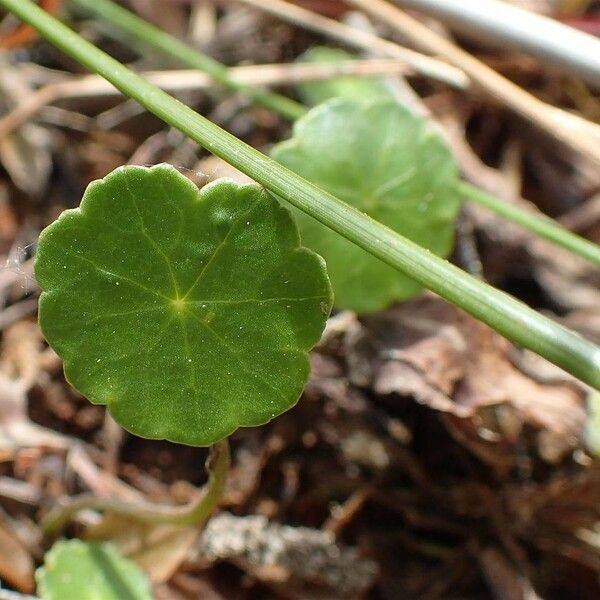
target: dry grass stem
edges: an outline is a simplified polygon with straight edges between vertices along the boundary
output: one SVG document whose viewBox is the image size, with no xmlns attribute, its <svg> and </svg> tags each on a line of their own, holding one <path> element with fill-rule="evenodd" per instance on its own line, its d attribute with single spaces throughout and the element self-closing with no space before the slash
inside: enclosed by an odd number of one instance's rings
<svg viewBox="0 0 600 600">
<path fill-rule="evenodd" d="M 475 86 L 501 103 L 571 148 L 595 162 L 600 164 L 600 128 L 587 120 L 545 103 L 507 79 L 450 41 L 396 7 L 382 0 L 348 0 L 350 4 L 385 22 L 422 51 L 442 56 L 456 67 L 466 73 Z"/>
<path fill-rule="evenodd" d="M 338 64 L 277 64 L 235 67 L 230 70 L 231 75 L 238 81 L 246 85 L 261 86 L 291 85 L 302 82 L 320 80 L 345 75 L 368 76 L 403 73 L 407 73 L 408 69 L 405 63 L 396 59 L 353 60 Z M 48 84 L 32 94 L 13 110 L 0 118 L 0 139 L 21 126 L 44 107 L 60 100 L 88 97 L 121 95 L 114 87 L 100 76 L 89 75 Z M 196 70 L 177 70 L 141 73 L 143 77 L 152 83 L 171 92 L 207 89 L 217 86 L 209 76 Z"/>
<path fill-rule="evenodd" d="M 400 59 L 417 72 L 421 74 L 443 82 L 456 88 L 463 89 L 469 86 L 468 77 L 460 70 L 441 61 L 380 38 L 373 34 L 350 27 L 332 19 L 322 16 L 282 0 L 236 0 L 276 16 L 288 22 L 337 40 L 355 48 L 394 58 Z"/>
</svg>

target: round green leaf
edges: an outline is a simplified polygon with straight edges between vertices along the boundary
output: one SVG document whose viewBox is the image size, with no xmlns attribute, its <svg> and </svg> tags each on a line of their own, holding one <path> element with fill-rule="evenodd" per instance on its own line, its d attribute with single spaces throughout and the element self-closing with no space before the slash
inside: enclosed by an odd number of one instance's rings
<svg viewBox="0 0 600 600">
<path fill-rule="evenodd" d="M 293 138 L 276 146 L 272 154 L 279 162 L 377 220 L 440 256 L 447 256 L 453 245 L 454 222 L 459 208 L 459 199 L 455 191 L 458 173 L 451 153 L 439 136 L 431 131 L 424 119 L 416 116 L 391 99 L 380 98 L 366 101 L 338 98 L 329 101 L 313 109 L 295 124 Z M 335 293 L 335 305 L 365 313 L 383 309 L 393 301 L 406 299 L 420 292 L 421 286 L 308 216 L 298 212 L 298 221 L 303 243 L 325 257 Z"/>
<path fill-rule="evenodd" d="M 309 374 L 308 351 L 319 339 L 331 307 L 331 292 L 322 258 L 300 245 L 297 229 L 289 212 L 260 187 L 220 180 L 200 190 L 174 168 L 161 164 L 154 168 L 124 167 L 88 187 L 79 209 L 66 211 L 40 235 L 35 271 L 42 290 L 38 317 L 45 337 L 64 361 L 66 377 L 72 385 L 94 403 L 107 405 L 115 419 L 126 429 L 142 437 L 208 446 L 241 426 L 261 425 L 295 405 Z"/>
<path fill-rule="evenodd" d="M 88 543 L 78 540 L 58 541 L 45 556 L 44 565 L 36 574 L 38 585 L 38 593 L 43 600 L 153 600 L 149 581 L 139 568 L 132 562 L 124 558 L 112 545 L 105 543 Z"/>
</svg>

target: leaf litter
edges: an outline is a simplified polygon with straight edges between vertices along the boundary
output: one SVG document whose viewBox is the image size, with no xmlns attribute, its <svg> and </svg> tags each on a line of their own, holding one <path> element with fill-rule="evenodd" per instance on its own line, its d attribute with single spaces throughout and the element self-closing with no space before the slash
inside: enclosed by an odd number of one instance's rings
<svg viewBox="0 0 600 600">
<path fill-rule="evenodd" d="M 312 377 L 299 404 L 289 413 L 258 430 L 240 430 L 233 438 L 234 460 L 223 511 L 196 542 L 166 533 L 157 547 L 165 552 L 140 558 L 153 578 L 157 597 L 168 599 L 193 598 L 344 598 L 373 584 L 363 597 L 404 598 L 597 598 L 600 567 L 600 470 L 587 447 L 586 390 L 559 371 L 509 345 L 490 330 L 428 294 L 364 319 L 345 311 L 332 316 L 320 346 L 311 355 Z M 11 267 L 11 250 L 76 202 L 87 183 L 128 162 L 139 147 L 142 164 L 166 161 L 193 171 L 213 172 L 206 155 L 179 149 L 181 140 L 167 132 L 156 139 L 157 123 L 142 114 L 124 122 L 122 131 L 95 128 L 94 115 L 106 110 L 106 101 L 64 102 L 66 112 L 91 116 L 87 131 L 45 124 L 46 137 L 35 138 L 36 166 L 31 182 L 23 178 L 22 153 L 13 148 L 0 181 L 7 199 L 0 212 L 0 263 L 9 265 L 1 279 L 2 364 L 0 502 L 8 517 L 2 529 L 15 550 L 0 556 L 2 584 L 24 592 L 31 591 L 31 564 L 40 564 L 43 549 L 37 523 L 53 502 L 83 492 L 171 504 L 187 503 L 203 482 L 204 451 L 112 434 L 99 407 L 90 406 L 64 382 L 58 357 L 44 346 L 25 303 L 39 292 Z M 472 242 L 486 278 L 592 336 L 598 336 L 598 275 L 583 265 L 570 266 L 562 252 L 538 248 L 538 242 L 497 220 L 468 212 L 461 217 L 474 237 L 459 232 L 458 247 Z M 522 183 L 544 212 L 565 215 L 584 204 L 592 186 L 579 161 L 559 147 L 529 136 L 521 124 L 481 99 L 469 99 L 419 81 L 417 87 L 436 118 L 454 117 L 466 142 L 508 182 L 496 149 L 516 140 L 520 145 Z M 232 63 L 282 61 L 322 42 L 233 3 L 224 7 L 209 44 L 215 55 Z M 218 96 L 189 98 L 190 103 L 217 115 L 231 131 L 260 148 L 290 136 L 287 126 L 271 115 Z M 352 587 L 353 577 L 323 580 L 303 562 L 289 559 L 290 538 L 322 549 L 333 573 L 366 573 L 361 586 Z M 489 53 L 484 56 L 540 93 L 535 75 L 553 78 L 529 60 Z M 571 173 L 568 198 L 530 173 Z M 91 533 L 99 517 L 87 513 L 66 532 L 70 537 Z M 171 29 L 184 36 L 185 3 L 169 4 Z M 41 43 L 35 50 L 62 71 L 73 68 Z M 558 86 L 549 85 L 540 91 L 557 106 L 565 102 Z M 167 6 L 163 0 L 137 2 L 150 16 Z M 587 221 L 586 230 L 598 241 L 598 217 Z M 588 90 L 577 100 L 591 106 L 598 100 Z M 259 540 L 270 563 L 250 551 Z M 55 167 L 50 178 L 46 166 L 49 152 Z M 335 548 L 353 561 L 336 560 Z M 212 540 L 215 552 L 201 551 Z M 15 98 L 2 98 L 11 107 Z"/>
</svg>

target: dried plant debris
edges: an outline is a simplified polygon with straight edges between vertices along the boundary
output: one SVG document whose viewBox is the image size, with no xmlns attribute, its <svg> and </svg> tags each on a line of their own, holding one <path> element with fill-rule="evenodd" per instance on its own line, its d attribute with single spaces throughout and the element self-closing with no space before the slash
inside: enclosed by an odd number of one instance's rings
<svg viewBox="0 0 600 600">
<path fill-rule="evenodd" d="M 36 382 L 39 374 L 39 364 L 41 352 L 41 335 L 36 325 L 31 322 L 22 320 L 5 329 L 0 355 L 0 450 L 7 452 L 29 447 L 45 447 L 55 449 L 67 449 L 70 441 L 61 434 L 31 422 L 27 413 L 27 393 Z"/>
<path fill-rule="evenodd" d="M 372 585 L 378 572 L 376 564 L 370 560 L 360 557 L 356 550 L 336 544 L 332 533 L 303 527 L 294 527 L 270 523 L 265 517 L 257 515 L 242 517 L 236 517 L 226 512 L 213 518 L 209 523 L 200 540 L 199 551 L 200 556 L 210 561 L 227 560 L 232 561 L 259 578 L 281 584 L 285 583 L 298 591 L 290 597 L 307 598 L 302 592 L 302 584 L 325 588 L 326 593 L 319 598 L 357 598 Z"/>
<path fill-rule="evenodd" d="M 379 395 L 393 394 L 404 397 L 411 397 L 432 408 L 461 419 L 470 418 L 477 424 L 482 439 L 494 438 L 515 443 L 522 427 L 529 426 L 539 431 L 545 431 L 559 439 L 566 448 L 577 447 L 581 442 L 586 420 L 585 390 L 560 370 L 548 365 L 544 374 L 537 377 L 523 365 L 520 352 L 488 327 L 431 295 L 427 295 L 365 319 L 359 336 L 355 329 L 350 335 L 352 341 L 347 350 L 349 364 L 362 365 L 361 380 L 365 379 L 365 365 L 370 365 L 369 387 Z"/>
<path fill-rule="evenodd" d="M 549 363 L 506 342 L 489 329 L 430 294 L 365 318 L 345 310 L 331 317 L 319 346 L 310 356 L 312 375 L 301 400 L 292 410 L 258 430 L 240 429 L 232 438 L 233 459 L 224 502 L 228 512 L 212 519 L 205 531 L 169 527 L 137 528 L 109 516 L 97 525 L 95 512 L 83 513 L 65 532 L 66 538 L 98 535 L 109 540 L 147 573 L 157 600 L 339 600 L 349 598 L 381 600 L 598 599 L 600 584 L 600 400 Z M 63 210 L 76 206 L 86 185 L 120 165 L 169 162 L 199 186 L 222 175 L 247 184 L 248 178 L 117 97 L 64 98 L 0 139 L 0 598 L 30 598 L 34 569 L 43 563 L 44 544 L 39 524 L 48 507 L 61 498 L 86 494 L 175 505 L 188 503 L 203 482 L 204 451 L 137 438 L 103 425 L 104 408 L 89 405 L 64 381 L 61 359 L 45 346 L 34 319 L 39 291 L 31 273 L 37 234 Z M 521 195 L 572 230 L 600 243 L 599 172 L 560 145 L 540 135 L 488 98 L 410 75 L 390 82 L 401 101 L 436 119 L 447 135 L 464 178 L 525 209 Z M 598 269 L 473 205 L 463 205 L 452 261 L 600 343 L 600 275 Z M 172 0 L 125 0 L 121 3 L 230 65 L 292 62 L 316 44 L 338 49 L 336 42 L 235 2 Z M 535 58 L 469 45 L 467 50 L 547 103 L 597 122 L 600 111 L 598 92 L 548 69 Z M 15 114 L 36 90 L 77 77 L 82 71 L 42 40 L 4 55 L 0 61 L 0 113 Z M 263 152 L 290 136 L 289 126 L 268 110 L 251 106 L 243 97 L 218 91 L 186 93 L 181 99 Z M 128 43 L 110 41 L 92 22 L 73 13 L 70 23 L 118 58 L 133 62 L 140 71 L 178 66 Z M 598 27 L 600 1 L 511 0 L 516 4 L 555 15 L 560 9 L 578 25 Z M 333 0 L 293 0 L 295 4 L 334 18 L 344 13 L 344 3 Z M 373 23 L 385 36 L 385 24 Z"/>
<path fill-rule="evenodd" d="M 554 476 L 547 482 L 540 484 L 531 483 L 506 490 L 506 497 L 512 517 L 512 529 L 518 536 L 528 540 L 540 550 L 585 565 L 596 573 L 600 568 L 600 538 L 598 534 L 600 523 L 600 469 L 597 463 L 578 475 L 561 473 Z"/>
<path fill-rule="evenodd" d="M 600 308 L 600 270 L 579 257 L 540 240 L 535 240 L 528 244 L 528 249 L 532 258 L 534 275 L 539 284 L 556 305 L 564 310 Z"/>
<path fill-rule="evenodd" d="M 0 581 L 5 581 L 18 590 L 22 592 L 32 592 L 34 589 L 34 560 L 30 551 L 16 533 L 14 526 L 4 511 L 0 511 Z"/>
<path fill-rule="evenodd" d="M 17 131 L 8 136 L 0 137 L 0 162 L 7 171 L 15 185 L 23 191 L 34 196 L 40 195 L 47 186 L 52 167 L 51 154 L 52 139 L 46 131 L 31 123 L 27 123 Z M 21 103 L 32 91 L 31 87 L 21 78 L 18 70 L 8 64 L 4 57 L 0 57 L 0 111 L 5 112 L 5 110 Z"/>
</svg>

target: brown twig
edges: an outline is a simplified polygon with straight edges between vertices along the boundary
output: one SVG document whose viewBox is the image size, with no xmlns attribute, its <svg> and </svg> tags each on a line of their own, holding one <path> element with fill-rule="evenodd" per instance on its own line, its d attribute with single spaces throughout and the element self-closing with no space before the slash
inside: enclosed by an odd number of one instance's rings
<svg viewBox="0 0 600 600">
<path fill-rule="evenodd" d="M 582 118 L 547 104 L 543 102 L 507 79 L 450 41 L 396 7 L 382 0 L 347 0 L 350 4 L 387 23 L 422 51 L 442 56 L 456 67 L 466 73 L 474 85 L 481 90 L 582 155 L 587 157 L 595 162 L 600 164 L 600 127 Z"/>
<path fill-rule="evenodd" d="M 237 0 L 237 1 L 274 15 L 283 20 L 340 41 L 354 48 L 375 52 L 380 55 L 400 59 L 417 72 L 460 89 L 468 88 L 469 80 L 461 70 L 438 60 L 382 39 L 373 34 L 350 27 L 332 19 L 327 18 L 281 0 Z"/>
<path fill-rule="evenodd" d="M 238 81 L 248 85 L 264 86 L 287 85 L 332 78 L 345 75 L 368 76 L 407 72 L 406 64 L 396 59 L 380 59 L 378 60 L 350 61 L 337 64 L 281 64 L 235 67 L 230 70 L 232 76 Z M 0 118 L 0 139 L 21 126 L 42 108 L 59 100 L 87 97 L 121 95 L 114 87 L 100 76 L 89 75 L 49 84 L 33 93 L 13 110 Z M 162 88 L 172 92 L 211 88 L 216 85 L 209 76 L 196 70 L 179 70 L 173 71 L 146 72 L 142 74 L 147 80 Z"/>
</svg>

